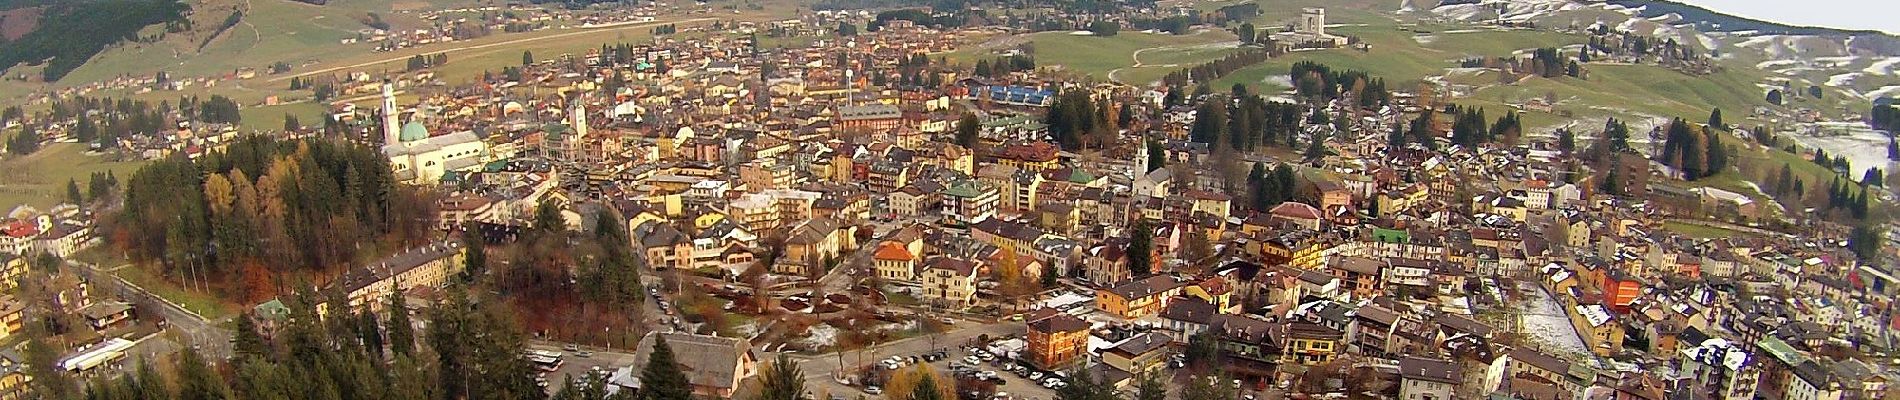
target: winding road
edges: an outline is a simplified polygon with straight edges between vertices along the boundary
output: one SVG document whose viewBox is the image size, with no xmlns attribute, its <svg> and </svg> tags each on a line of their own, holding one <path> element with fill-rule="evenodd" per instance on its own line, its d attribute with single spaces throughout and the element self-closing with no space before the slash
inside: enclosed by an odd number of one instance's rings
<svg viewBox="0 0 1900 400">
<path fill-rule="evenodd" d="M 1138 68 L 1173 68 L 1183 66 L 1178 63 L 1171 63 L 1151 65 L 1144 64 L 1140 58 L 1143 53 L 1154 50 L 1173 50 L 1234 48 L 1240 45 L 1240 41 L 1224 41 L 1224 42 L 1163 46 L 1139 49 L 1131 54 L 1133 65 L 1121 68 L 1117 68 L 1108 72 L 1108 76 L 1111 81 L 1122 84 L 1129 84 L 1120 79 L 1118 74 L 1124 70 Z"/>
</svg>

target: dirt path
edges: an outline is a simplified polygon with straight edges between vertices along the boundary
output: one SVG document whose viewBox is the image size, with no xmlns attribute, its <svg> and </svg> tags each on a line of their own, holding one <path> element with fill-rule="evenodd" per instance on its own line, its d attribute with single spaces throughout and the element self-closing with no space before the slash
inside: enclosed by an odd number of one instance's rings
<svg viewBox="0 0 1900 400">
<path fill-rule="evenodd" d="M 1229 48 L 1239 46 L 1240 42 L 1236 41 L 1226 41 L 1224 42 L 1163 46 L 1139 49 L 1130 54 L 1134 65 L 1109 71 L 1108 76 L 1110 80 L 1120 84 L 1127 84 L 1118 77 L 1119 73 L 1126 69 L 1143 68 L 1177 68 L 1181 64 L 1173 63 L 1150 65 L 1144 64 L 1140 58 L 1143 53 L 1154 50 L 1211 49 Z"/>
<path fill-rule="evenodd" d="M 507 46 L 531 42 L 591 34 L 604 31 L 656 26 L 668 24 L 688 23 L 714 20 L 712 18 L 696 18 L 687 20 L 669 21 L 656 21 L 644 23 L 612 24 L 580 28 L 576 31 L 542 36 L 516 39 L 506 41 L 448 49 L 429 53 L 436 54 L 457 53 L 490 48 Z M 381 64 L 406 60 L 414 54 L 342 66 L 331 67 L 271 78 L 267 82 L 278 82 L 292 78 L 324 74 L 337 71 L 373 66 Z"/>
</svg>

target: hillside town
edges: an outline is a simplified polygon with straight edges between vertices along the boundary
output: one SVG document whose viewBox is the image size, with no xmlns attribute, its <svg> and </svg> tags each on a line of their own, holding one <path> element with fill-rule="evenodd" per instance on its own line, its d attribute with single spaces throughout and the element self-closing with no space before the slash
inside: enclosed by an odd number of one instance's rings
<svg viewBox="0 0 1900 400">
<path fill-rule="evenodd" d="M 946 29 L 869 12 L 824 12 L 774 23 L 715 22 L 735 35 L 664 36 L 576 53 L 531 55 L 466 85 L 443 82 L 428 69 L 353 74 L 325 84 L 368 101 L 327 103 L 323 120 L 256 135 L 180 113 L 174 135 L 125 139 L 115 148 L 144 159 L 239 164 L 254 141 L 334 140 L 373 149 L 387 164 L 392 198 L 428 193 L 417 236 L 399 226 L 359 228 L 364 238 L 401 237 L 381 253 L 341 253 L 347 268 L 259 286 L 309 286 L 327 296 L 311 311 L 289 289 L 245 298 L 240 333 L 117 277 L 88 271 L 23 281 L 28 269 L 101 271 L 87 253 L 125 249 L 93 213 L 135 206 L 110 175 L 52 210 L 15 209 L 0 228 L 0 338 L 22 331 L 27 302 L 50 302 L 75 320 L 64 333 L 87 343 L 60 351 L 58 369 L 82 377 L 112 376 L 146 358 L 188 347 L 217 359 L 243 360 L 250 335 L 294 343 L 300 319 L 358 312 L 426 319 L 467 286 L 523 299 L 542 294 L 501 283 L 532 281 L 581 292 L 619 277 L 583 273 L 599 262 L 588 252 L 547 278 L 513 269 L 547 251 L 596 247 L 607 260 L 623 245 L 635 260 L 626 309 L 595 310 L 564 294 L 504 303 L 524 325 L 533 380 L 550 394 L 576 379 L 598 379 L 604 393 L 646 391 L 648 361 L 678 362 L 695 397 L 753 399 L 773 362 L 796 362 L 809 398 L 918 398 L 893 390 L 913 368 L 944 371 L 958 399 L 1077 399 L 1071 386 L 1085 384 L 1131 399 L 1154 379 L 1174 393 L 1210 381 L 1230 398 L 1477 399 L 1880 399 L 1900 394 L 1894 297 L 1899 290 L 1887 226 L 1863 227 L 1872 183 L 1834 180 L 1841 199 L 1818 209 L 1685 182 L 1721 165 L 1721 142 L 1749 139 L 1742 128 L 1681 121 L 1633 135 L 1613 120 L 1589 138 L 1528 136 L 1511 113 L 1492 122 L 1432 85 L 1393 87 L 1366 73 L 1294 63 L 1294 89 L 1284 94 L 1211 86 L 1204 77 L 1144 86 L 1084 79 L 1023 52 L 966 63 L 946 57 L 995 27 Z M 1365 46 L 1326 31 L 1325 9 L 1308 8 L 1299 21 L 1241 49 L 1273 57 L 1299 48 Z M 23 355 L 0 350 L 0 399 L 24 398 L 33 385 Z M 377 42 L 424 43 L 461 36 L 446 24 L 432 31 L 376 32 Z M 1605 55 L 1706 70 L 1705 60 L 1651 56 L 1618 42 Z M 1472 63 L 1554 76 L 1529 56 Z M 469 9 L 495 28 L 560 19 L 546 15 L 507 21 L 492 9 Z M 1702 141 L 1709 154 L 1674 157 L 1675 129 Z M 275 174 L 347 169 L 318 162 L 265 164 Z M 85 121 L 50 121 L 47 135 L 71 137 Z M 780 36 L 810 36 L 809 46 L 761 45 Z M 282 151 L 303 156 L 333 151 L 290 143 Z M 192 324 L 188 337 L 157 334 L 169 324 Z M 654 20 L 648 9 L 599 24 Z M 358 208 L 356 186 L 332 201 Z M 164 253 L 166 266 L 206 262 Z M 1125 14 L 1081 15 L 1113 22 Z"/>
</svg>

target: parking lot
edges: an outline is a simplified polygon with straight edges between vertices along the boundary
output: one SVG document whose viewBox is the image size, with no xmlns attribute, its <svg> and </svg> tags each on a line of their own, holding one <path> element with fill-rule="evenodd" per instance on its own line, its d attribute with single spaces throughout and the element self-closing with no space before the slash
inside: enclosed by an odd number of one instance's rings
<svg viewBox="0 0 1900 400">
<path fill-rule="evenodd" d="M 899 369 L 914 365 L 911 357 L 916 357 L 915 361 L 927 364 L 937 371 L 954 378 L 978 377 L 998 383 L 996 390 L 997 397 L 1021 400 L 1050 400 L 1055 398 L 1055 391 L 1027 377 L 1033 374 L 1044 380 L 1055 378 L 1053 372 L 1035 371 L 1011 361 L 1001 359 L 984 351 L 953 347 L 943 351 L 943 358 L 926 361 L 928 353 L 889 356 L 873 364 L 870 368 L 893 371 L 893 366 Z M 872 395 L 860 385 L 857 389 L 860 393 Z M 891 364 L 892 358 L 902 358 L 902 363 Z"/>
<path fill-rule="evenodd" d="M 569 347 L 553 343 L 536 343 L 527 345 L 529 350 L 561 353 L 561 366 L 553 371 L 538 375 L 549 384 L 545 387 L 550 394 L 559 390 L 566 378 L 571 376 L 576 382 L 582 381 L 587 374 L 596 372 L 611 375 L 615 369 L 633 364 L 633 354 L 614 351 L 605 351 L 583 347 Z"/>
</svg>

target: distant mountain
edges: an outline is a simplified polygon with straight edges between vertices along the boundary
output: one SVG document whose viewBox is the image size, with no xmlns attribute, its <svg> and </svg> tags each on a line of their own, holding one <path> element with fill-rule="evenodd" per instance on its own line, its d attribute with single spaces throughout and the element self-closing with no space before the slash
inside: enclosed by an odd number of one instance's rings
<svg viewBox="0 0 1900 400">
<path fill-rule="evenodd" d="M 1609 4 L 1640 10 L 1636 15 L 1647 19 L 1675 14 L 1681 18 L 1683 22 L 1694 24 L 1700 32 L 1733 32 L 1752 31 L 1762 34 L 1833 36 L 1858 36 L 1871 35 L 1892 36 L 1882 32 L 1871 30 L 1851 30 L 1834 28 L 1807 26 L 1798 26 L 1731 15 L 1693 5 L 1664 0 L 1605 0 Z"/>
</svg>

